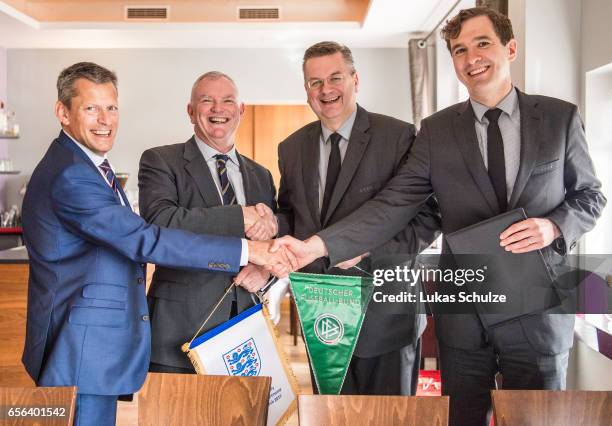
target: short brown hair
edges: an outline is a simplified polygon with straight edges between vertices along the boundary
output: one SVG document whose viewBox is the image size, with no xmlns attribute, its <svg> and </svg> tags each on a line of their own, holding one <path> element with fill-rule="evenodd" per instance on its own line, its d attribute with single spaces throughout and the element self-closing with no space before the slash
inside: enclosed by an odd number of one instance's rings
<svg viewBox="0 0 612 426">
<path fill-rule="evenodd" d="M 71 105 L 71 99 L 78 95 L 75 87 L 75 83 L 78 79 L 83 78 L 97 84 L 112 83 L 117 90 L 117 77 L 115 73 L 101 66 L 91 62 L 80 62 L 64 69 L 59 75 L 57 81 L 58 100 L 70 109 Z"/>
<path fill-rule="evenodd" d="M 341 53 L 346 64 L 349 68 L 351 73 L 355 73 L 355 69 L 354 62 L 351 50 L 347 46 L 331 41 L 323 41 L 310 46 L 305 52 L 303 58 L 303 70 L 304 72 L 307 60 L 318 57 L 332 55 L 339 52 Z"/>
<path fill-rule="evenodd" d="M 507 16 L 493 9 L 486 7 L 473 7 L 475 8 L 464 9 L 451 19 L 447 21 L 445 26 L 441 30 L 441 36 L 446 42 L 448 50 L 451 50 L 450 40 L 458 37 L 462 28 L 463 22 L 478 16 L 487 16 L 492 23 L 495 31 L 501 42 L 505 46 L 514 36 L 511 21 Z"/>
</svg>

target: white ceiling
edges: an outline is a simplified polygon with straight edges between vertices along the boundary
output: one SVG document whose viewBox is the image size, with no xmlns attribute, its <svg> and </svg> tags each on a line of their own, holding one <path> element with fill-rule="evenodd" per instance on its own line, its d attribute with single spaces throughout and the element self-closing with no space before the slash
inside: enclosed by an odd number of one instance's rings
<svg viewBox="0 0 612 426">
<path fill-rule="evenodd" d="M 7 48 L 212 48 L 277 48 L 304 47 L 324 39 L 335 40 L 353 47 L 405 47 L 409 38 L 418 33 L 428 33 L 455 3 L 455 0 L 373 0 L 363 26 L 358 23 L 337 22 L 281 23 L 222 23 L 186 24 L 136 23 L 41 23 L 25 15 L 0 0 L 0 47 Z"/>
</svg>

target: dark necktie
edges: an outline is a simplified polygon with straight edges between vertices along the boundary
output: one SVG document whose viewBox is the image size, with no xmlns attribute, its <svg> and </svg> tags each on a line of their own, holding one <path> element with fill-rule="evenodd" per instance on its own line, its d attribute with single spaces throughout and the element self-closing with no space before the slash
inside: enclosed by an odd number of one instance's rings
<svg viewBox="0 0 612 426">
<path fill-rule="evenodd" d="M 230 205 L 237 204 L 235 193 L 228 178 L 227 169 L 227 162 L 231 160 L 228 155 L 220 154 L 215 155 L 215 156 L 218 175 L 220 183 L 223 205 Z M 237 315 L 237 288 L 234 286 L 231 297 L 230 314 L 229 319 Z"/>
<path fill-rule="evenodd" d="M 99 167 L 105 175 L 111 187 L 119 199 L 121 200 L 122 198 L 119 191 L 116 177 L 107 159 L 103 159 L 105 160 L 99 165 Z"/>
<path fill-rule="evenodd" d="M 341 139 L 341 135 L 337 133 L 334 133 L 330 135 L 331 150 L 328 163 L 325 188 L 320 218 L 322 223 L 325 219 L 334 188 L 341 169 L 341 158 L 339 146 L 339 143 Z"/>
<path fill-rule="evenodd" d="M 217 170 L 219 178 L 221 190 L 223 205 L 229 205 L 236 204 L 236 198 L 235 193 L 229 181 L 227 173 L 227 163 L 229 160 L 229 156 L 222 154 L 215 155 L 216 161 Z"/>
<path fill-rule="evenodd" d="M 485 114 L 489 122 L 487 129 L 487 145 L 488 173 L 496 195 L 501 212 L 507 211 L 507 194 L 504 149 L 502 135 L 499 127 L 498 120 L 502 112 L 499 108 L 488 110 Z"/>
</svg>

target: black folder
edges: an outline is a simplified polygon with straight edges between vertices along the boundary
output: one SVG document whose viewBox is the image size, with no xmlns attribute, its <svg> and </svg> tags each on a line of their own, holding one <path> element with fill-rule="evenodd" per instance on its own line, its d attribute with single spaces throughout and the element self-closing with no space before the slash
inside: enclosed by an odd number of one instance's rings
<svg viewBox="0 0 612 426">
<path fill-rule="evenodd" d="M 540 250 L 519 254 L 510 253 L 500 246 L 500 234 L 511 225 L 527 218 L 525 211 L 520 208 L 499 215 L 446 235 L 446 241 L 451 250 L 457 267 L 474 269 L 485 268 L 485 282 L 468 284 L 465 291 L 483 294 L 491 293 L 506 295 L 507 303 L 473 303 L 485 327 L 497 326 L 522 316 L 544 311 L 559 305 L 561 302 L 553 284 L 552 273 Z"/>
</svg>

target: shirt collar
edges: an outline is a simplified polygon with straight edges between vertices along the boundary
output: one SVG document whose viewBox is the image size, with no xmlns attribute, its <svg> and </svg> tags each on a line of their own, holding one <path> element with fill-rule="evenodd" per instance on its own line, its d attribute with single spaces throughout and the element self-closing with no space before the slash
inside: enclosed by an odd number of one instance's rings
<svg viewBox="0 0 612 426">
<path fill-rule="evenodd" d="M 97 168 L 101 165 L 106 158 L 106 153 L 102 156 L 94 152 L 84 145 L 74 139 L 66 130 L 62 130 L 87 156 L 94 164 Z"/>
<path fill-rule="evenodd" d="M 356 117 L 357 111 L 356 107 L 355 110 L 348 118 L 340 127 L 335 133 L 337 133 L 341 135 L 344 140 L 349 140 Z M 324 143 L 327 143 L 331 134 L 333 134 L 334 132 L 324 126 L 321 121 L 322 134 Z"/>
<path fill-rule="evenodd" d="M 510 116 L 512 116 L 513 112 L 518 106 L 518 96 L 516 90 L 513 85 L 511 91 L 495 106 Z M 470 98 L 470 100 L 476 119 L 481 123 L 485 113 L 490 109 L 486 106 Z"/>
<path fill-rule="evenodd" d="M 197 135 L 194 135 L 197 144 L 204 158 L 207 162 L 216 156 L 214 155 L 223 154 L 202 141 Z M 231 150 L 224 154 L 230 158 L 230 160 L 234 163 L 239 166 L 236 149 L 234 144 Z"/>
</svg>

